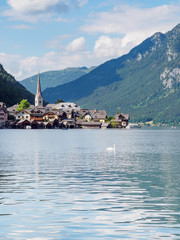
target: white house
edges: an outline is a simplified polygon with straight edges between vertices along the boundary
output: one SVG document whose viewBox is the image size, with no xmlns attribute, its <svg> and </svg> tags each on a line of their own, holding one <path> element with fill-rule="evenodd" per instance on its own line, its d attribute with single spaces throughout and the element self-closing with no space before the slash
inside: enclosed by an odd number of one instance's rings
<svg viewBox="0 0 180 240">
<path fill-rule="evenodd" d="M 15 114 L 16 120 L 21 120 L 21 119 L 30 121 L 30 115 L 31 115 L 30 111 L 27 110 L 27 109 L 23 109 L 21 110 L 16 112 L 16 116 Z"/>
</svg>

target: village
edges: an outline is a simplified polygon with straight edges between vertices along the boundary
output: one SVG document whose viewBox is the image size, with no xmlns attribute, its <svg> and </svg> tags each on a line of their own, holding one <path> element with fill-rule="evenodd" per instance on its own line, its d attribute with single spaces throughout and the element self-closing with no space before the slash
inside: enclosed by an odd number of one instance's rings
<svg viewBox="0 0 180 240">
<path fill-rule="evenodd" d="M 127 128 L 130 117 L 129 114 L 118 113 L 111 119 L 108 118 L 105 110 L 97 110 L 81 109 L 77 104 L 69 102 L 61 102 L 53 104 L 48 104 L 45 106 L 43 106 L 43 99 L 41 91 L 40 77 L 38 73 L 37 88 L 35 99 L 35 105 L 31 105 L 27 108 L 18 109 L 19 103 L 7 108 L 5 103 L 0 102 L 0 128 L 17 129 L 56 129 L 89 128 Z"/>
</svg>

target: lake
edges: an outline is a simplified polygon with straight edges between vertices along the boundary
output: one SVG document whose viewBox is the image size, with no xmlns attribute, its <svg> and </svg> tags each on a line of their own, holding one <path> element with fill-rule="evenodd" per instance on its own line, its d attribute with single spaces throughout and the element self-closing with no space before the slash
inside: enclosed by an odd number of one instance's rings
<svg viewBox="0 0 180 240">
<path fill-rule="evenodd" d="M 0 239 L 20 240 L 24 239 L 45 240 L 61 239 L 66 240 L 76 239 L 80 240 L 97 239 L 145 239 L 180 239 L 180 129 L 158 129 L 148 128 L 150 129 L 118 130 L 113 129 L 101 130 L 85 130 L 75 129 L 66 131 L 62 130 L 0 130 Z M 116 149 L 108 152 L 107 148 L 112 147 L 114 143 Z"/>
</svg>

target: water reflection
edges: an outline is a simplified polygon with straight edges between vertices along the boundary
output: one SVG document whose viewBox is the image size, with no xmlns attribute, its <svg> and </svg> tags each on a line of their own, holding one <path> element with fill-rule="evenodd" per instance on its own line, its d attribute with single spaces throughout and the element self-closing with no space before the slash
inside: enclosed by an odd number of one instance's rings
<svg viewBox="0 0 180 240">
<path fill-rule="evenodd" d="M 124 239 L 128 238 L 135 239 L 180 239 L 180 179 L 178 170 L 180 155 L 179 148 L 180 138 L 179 131 L 164 131 L 160 132 L 156 131 L 60 131 L 31 131 L 1 131 L 3 137 L 0 143 L 0 224 L 1 228 L 0 239 L 101 239 Z M 116 152 L 107 152 L 106 148 L 116 143 Z M 18 135 L 21 140 L 15 141 Z"/>
<path fill-rule="evenodd" d="M 36 182 L 40 182 L 39 171 L 39 156 L 37 151 L 35 154 L 35 163 L 34 161 L 35 168 Z"/>
</svg>

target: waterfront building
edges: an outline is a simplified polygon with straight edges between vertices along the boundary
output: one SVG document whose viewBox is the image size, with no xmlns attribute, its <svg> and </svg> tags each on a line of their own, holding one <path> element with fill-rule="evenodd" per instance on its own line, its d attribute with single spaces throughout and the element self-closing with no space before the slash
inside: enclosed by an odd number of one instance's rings
<svg viewBox="0 0 180 240">
<path fill-rule="evenodd" d="M 82 120 L 83 118 L 84 120 L 89 122 L 91 121 L 104 123 L 107 119 L 107 114 L 105 110 L 99 110 L 93 109 L 95 110 L 82 109 L 81 112 L 82 116 Z"/>
<path fill-rule="evenodd" d="M 119 113 L 121 114 L 116 114 L 115 116 L 115 120 L 112 120 L 118 124 L 118 127 L 122 128 L 126 128 L 128 124 L 130 117 L 130 116 L 131 115 L 127 114 Z"/>
<path fill-rule="evenodd" d="M 31 111 L 30 113 L 29 109 L 23 109 L 19 111 L 17 111 L 15 116 L 16 120 L 20 120 L 25 119 L 23 120 L 27 119 L 25 120 L 30 120 Z"/>
</svg>

